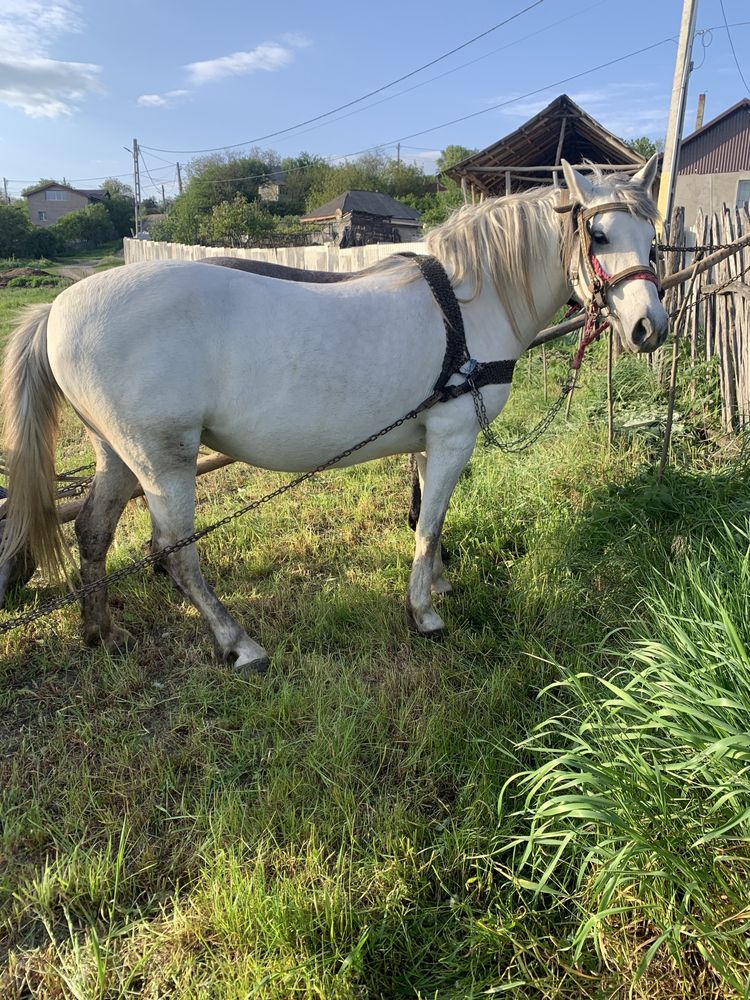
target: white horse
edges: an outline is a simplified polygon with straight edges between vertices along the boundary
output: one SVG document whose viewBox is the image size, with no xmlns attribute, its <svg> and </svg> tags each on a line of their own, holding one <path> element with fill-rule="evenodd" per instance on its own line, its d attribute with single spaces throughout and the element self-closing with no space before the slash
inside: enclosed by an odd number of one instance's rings
<svg viewBox="0 0 750 1000">
<path fill-rule="evenodd" d="M 118 519 L 138 480 L 146 496 L 153 524 L 153 545 L 162 548 L 193 532 L 196 457 L 201 443 L 250 464 L 272 470 L 310 470 L 395 420 L 429 396 L 444 360 L 445 334 L 441 312 L 412 261 L 395 257 L 348 281 L 334 284 L 296 283 L 188 262 L 141 263 L 87 278 L 63 292 L 52 305 L 33 307 L 10 341 L 5 364 L 4 405 L 10 493 L 0 564 L 28 544 L 42 566 L 60 569 L 65 559 L 54 507 L 54 446 L 58 404 L 64 395 L 86 426 L 98 460 L 93 486 L 76 523 L 83 585 L 101 578 Z M 441 261 L 461 302 L 469 352 L 476 360 L 516 359 L 574 291 L 583 302 L 591 299 L 591 260 L 610 275 L 625 270 L 625 277 L 606 289 L 606 305 L 623 342 L 634 352 L 654 350 L 666 337 L 667 317 L 653 283 L 635 280 L 648 266 L 656 212 L 649 194 L 657 167 L 655 157 L 635 177 L 585 177 L 563 163 L 572 212 L 560 213 L 564 192 L 550 188 L 463 207 L 427 237 L 427 250 Z M 440 535 L 451 493 L 474 448 L 478 430 L 473 400 L 466 395 L 434 406 L 340 463 L 344 465 L 399 453 L 417 452 L 423 496 L 407 602 L 418 632 L 432 636 L 445 626 L 432 604 L 431 593 L 449 591 L 440 556 Z M 233 619 L 202 578 L 195 544 L 165 558 L 167 572 L 207 620 L 220 657 L 242 671 L 266 669 L 268 655 Z M 82 597 L 84 640 L 118 648 L 128 636 L 112 624 L 105 588 Z M 489 420 L 499 415 L 509 395 L 509 385 L 489 385 L 482 390 Z"/>
</svg>

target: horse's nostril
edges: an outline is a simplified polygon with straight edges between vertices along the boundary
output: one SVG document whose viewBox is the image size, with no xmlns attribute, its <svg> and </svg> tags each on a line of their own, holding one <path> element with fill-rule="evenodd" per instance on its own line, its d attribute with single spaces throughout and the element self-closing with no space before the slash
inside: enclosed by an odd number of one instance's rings
<svg viewBox="0 0 750 1000">
<path fill-rule="evenodd" d="M 632 332 L 632 342 L 636 345 L 640 345 L 650 336 L 654 329 L 648 319 L 644 319 L 638 321 L 635 325 Z"/>
</svg>

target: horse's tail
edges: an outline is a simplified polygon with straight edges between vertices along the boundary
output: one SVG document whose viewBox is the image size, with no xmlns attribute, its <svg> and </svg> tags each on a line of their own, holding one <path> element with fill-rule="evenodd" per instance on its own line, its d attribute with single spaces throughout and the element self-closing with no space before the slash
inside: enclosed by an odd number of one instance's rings
<svg viewBox="0 0 750 1000">
<path fill-rule="evenodd" d="M 7 464 L 9 490 L 0 542 L 0 565 L 25 547 L 30 547 L 37 563 L 54 578 L 65 571 L 65 547 L 60 530 L 55 503 L 55 443 L 57 434 L 61 393 L 52 373 L 47 356 L 47 325 L 51 304 L 28 307 L 23 315 L 22 321 L 12 334 L 6 349 L 2 390 L 3 443 Z"/>
</svg>

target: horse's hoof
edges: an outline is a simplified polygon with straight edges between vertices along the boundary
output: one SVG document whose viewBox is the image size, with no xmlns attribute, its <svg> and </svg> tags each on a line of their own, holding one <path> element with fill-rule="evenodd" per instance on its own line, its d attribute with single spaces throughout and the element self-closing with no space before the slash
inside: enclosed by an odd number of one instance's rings
<svg viewBox="0 0 750 1000">
<path fill-rule="evenodd" d="M 436 614 L 433 615 L 437 622 L 441 622 L 433 627 L 420 627 L 414 615 L 410 602 L 407 599 L 405 611 L 407 626 L 412 633 L 421 637 L 438 642 L 442 641 L 445 637 L 447 631 L 444 625 Z"/>
<path fill-rule="evenodd" d="M 253 659 L 243 660 L 238 657 L 233 666 L 236 673 L 245 679 L 249 679 L 254 676 L 261 676 L 266 673 L 270 665 L 270 658 L 267 656 L 261 656 Z"/>
</svg>

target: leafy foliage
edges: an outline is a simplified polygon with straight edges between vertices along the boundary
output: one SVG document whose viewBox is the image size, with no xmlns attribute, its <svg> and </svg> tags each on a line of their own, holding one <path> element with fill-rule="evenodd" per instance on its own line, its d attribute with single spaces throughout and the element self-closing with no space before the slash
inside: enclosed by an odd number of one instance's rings
<svg viewBox="0 0 750 1000">
<path fill-rule="evenodd" d="M 645 136 L 626 141 L 626 143 L 629 147 L 641 155 L 648 161 L 654 153 L 663 151 L 664 144 L 663 140 L 653 140 Z"/>
<path fill-rule="evenodd" d="M 45 256 L 54 256 L 58 249 L 58 240 L 55 233 L 48 229 L 34 227 L 29 218 L 26 204 L 10 205 L 0 204 L 0 257 L 35 258 Z"/>
<path fill-rule="evenodd" d="M 51 228 L 61 243 L 67 246 L 78 245 L 93 247 L 106 242 L 114 238 L 115 230 L 109 213 L 103 204 L 97 203 L 69 213 L 63 216 Z"/>
<path fill-rule="evenodd" d="M 238 192 L 232 201 L 223 201 L 213 206 L 210 216 L 202 221 L 199 233 L 203 243 L 234 247 L 249 245 L 254 238 L 262 239 L 275 230 L 274 218 L 258 202 L 251 202 Z"/>
</svg>

